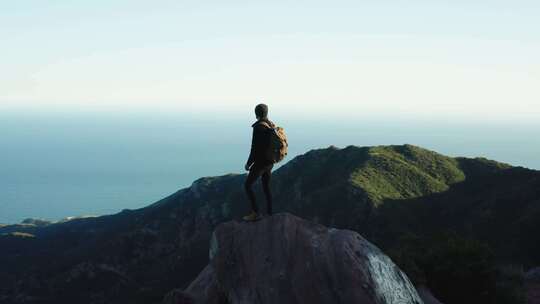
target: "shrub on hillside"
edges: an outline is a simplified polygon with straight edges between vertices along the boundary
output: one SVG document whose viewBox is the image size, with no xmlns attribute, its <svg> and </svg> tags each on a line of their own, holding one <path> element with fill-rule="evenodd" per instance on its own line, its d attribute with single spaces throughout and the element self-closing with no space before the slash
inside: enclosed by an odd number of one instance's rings
<svg viewBox="0 0 540 304">
<path fill-rule="evenodd" d="M 471 304 L 482 303 L 505 304 L 520 304 L 524 302 L 523 274 L 518 271 L 509 271 L 509 268 L 499 268 L 492 251 L 486 244 L 476 240 L 463 238 L 452 233 L 442 234 L 428 238 L 422 238 L 412 234 L 405 235 L 400 240 L 398 249 L 390 250 L 389 254 L 394 260 L 409 276 L 415 285 L 427 285 L 437 298 L 446 304 Z"/>
</svg>

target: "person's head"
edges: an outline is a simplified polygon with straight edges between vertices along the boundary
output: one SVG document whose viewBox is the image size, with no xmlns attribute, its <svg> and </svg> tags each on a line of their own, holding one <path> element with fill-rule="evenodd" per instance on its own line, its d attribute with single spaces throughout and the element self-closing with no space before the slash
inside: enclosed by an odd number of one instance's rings
<svg viewBox="0 0 540 304">
<path fill-rule="evenodd" d="M 258 104 L 255 108 L 255 114 L 258 120 L 259 119 L 267 118 L 268 114 L 268 106 L 265 104 Z"/>
</svg>

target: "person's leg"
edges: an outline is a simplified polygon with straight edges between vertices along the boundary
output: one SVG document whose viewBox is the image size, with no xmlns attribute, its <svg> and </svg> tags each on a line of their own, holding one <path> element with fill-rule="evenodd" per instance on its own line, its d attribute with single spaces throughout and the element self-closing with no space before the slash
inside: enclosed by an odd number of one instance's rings
<svg viewBox="0 0 540 304">
<path fill-rule="evenodd" d="M 272 196 L 270 188 L 271 174 L 271 172 L 273 165 L 269 165 L 262 174 L 262 181 L 263 189 L 265 196 L 267 204 L 267 213 L 268 215 L 272 215 Z"/>
<path fill-rule="evenodd" d="M 251 204 L 252 210 L 253 212 L 258 213 L 258 206 L 257 206 L 255 194 L 253 190 L 253 185 L 256 181 L 260 174 L 260 170 L 258 170 L 258 169 L 255 164 L 254 164 L 250 170 L 244 184 L 245 191 Z"/>
</svg>

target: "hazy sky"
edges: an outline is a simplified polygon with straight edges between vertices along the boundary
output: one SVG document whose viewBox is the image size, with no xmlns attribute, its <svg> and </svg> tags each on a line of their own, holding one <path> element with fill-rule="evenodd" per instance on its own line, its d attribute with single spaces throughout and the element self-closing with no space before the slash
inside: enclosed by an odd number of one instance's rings
<svg viewBox="0 0 540 304">
<path fill-rule="evenodd" d="M 540 112 L 540 1 L 409 0 L 405 1 L 152 1 L 118 0 L 71 1 L 20 0 L 0 2 L 0 109 L 98 109 L 115 110 L 156 108 L 165 110 L 194 111 L 213 109 L 217 111 L 239 111 L 261 100 L 282 111 L 294 111 L 315 115 L 332 114 L 338 117 L 366 113 L 526 121 L 538 120 Z"/>
</svg>

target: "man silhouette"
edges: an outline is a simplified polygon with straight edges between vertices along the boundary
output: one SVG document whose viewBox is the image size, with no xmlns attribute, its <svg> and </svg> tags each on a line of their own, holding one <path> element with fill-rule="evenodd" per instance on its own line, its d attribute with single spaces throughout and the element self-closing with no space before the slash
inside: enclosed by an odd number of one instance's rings
<svg viewBox="0 0 540 304">
<path fill-rule="evenodd" d="M 256 201 L 255 194 L 252 187 L 258 178 L 261 177 L 263 189 L 267 204 L 267 214 L 272 215 L 272 197 L 270 189 L 271 171 L 273 167 L 273 161 L 269 159 L 268 153 L 270 142 L 270 130 L 276 126 L 268 118 L 268 106 L 264 104 L 258 104 L 255 108 L 255 113 L 257 120 L 252 126 L 253 130 L 251 148 L 250 153 L 245 168 L 249 172 L 244 185 L 246 193 L 251 204 L 252 212 L 248 215 L 242 218 L 247 221 L 254 221 L 260 218 L 258 207 Z"/>
</svg>

